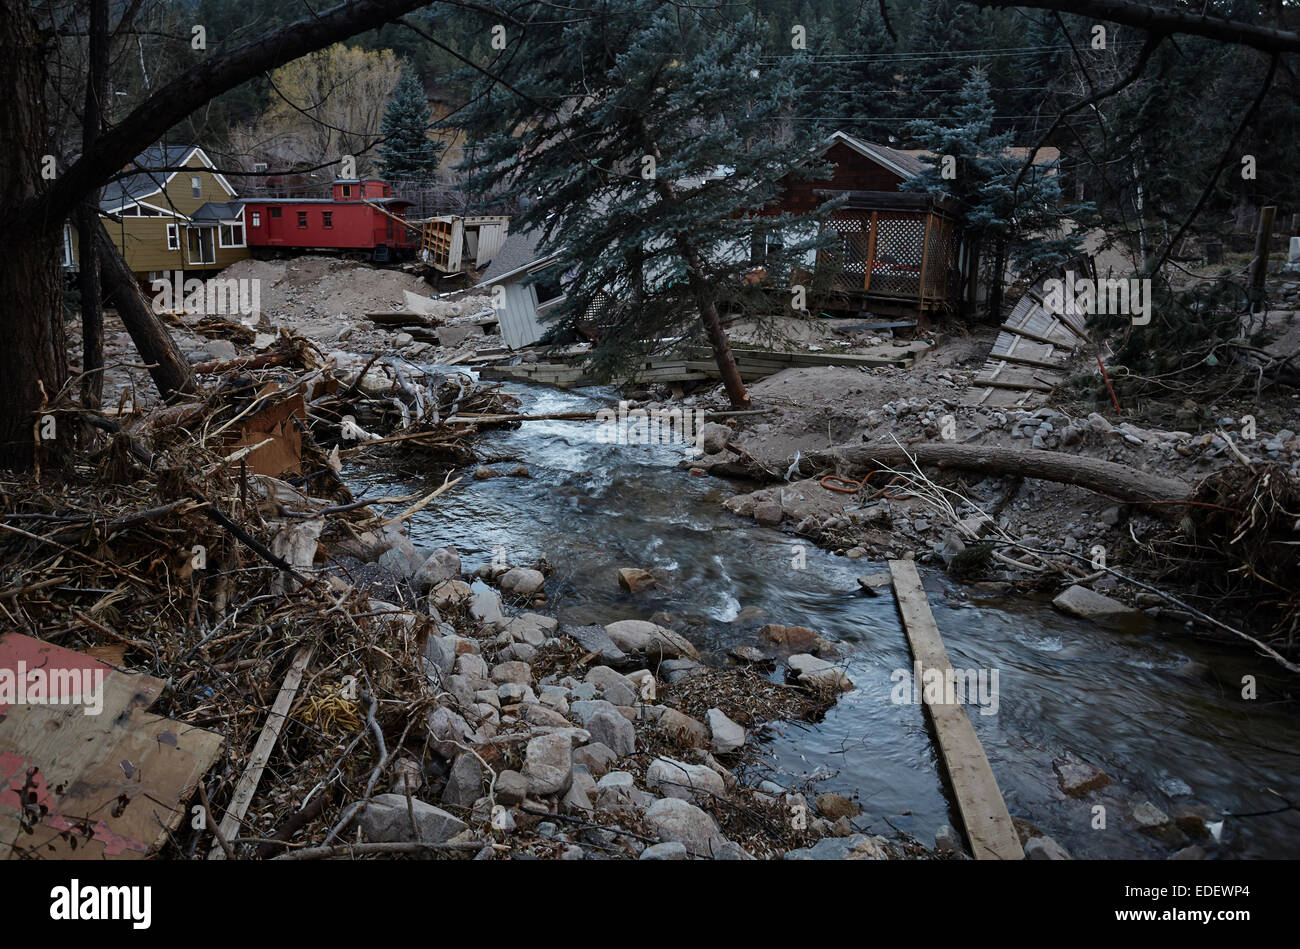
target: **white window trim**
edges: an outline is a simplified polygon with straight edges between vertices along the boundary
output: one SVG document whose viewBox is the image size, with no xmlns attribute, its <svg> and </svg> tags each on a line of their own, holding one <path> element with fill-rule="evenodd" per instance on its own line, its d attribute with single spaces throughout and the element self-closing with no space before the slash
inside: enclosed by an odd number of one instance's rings
<svg viewBox="0 0 1300 949">
<path fill-rule="evenodd" d="M 224 249 L 237 248 L 243 248 L 247 247 L 247 234 L 242 220 L 229 220 L 220 222 L 217 229 L 218 243 L 219 247 Z M 243 240 L 239 243 L 225 243 L 222 228 L 239 226 L 243 235 Z"/>
<path fill-rule="evenodd" d="M 168 223 L 166 226 L 166 232 L 167 246 L 168 250 L 173 251 L 180 250 L 179 223 Z"/>
<path fill-rule="evenodd" d="M 201 175 L 190 174 L 190 186 L 192 198 L 202 198 L 202 180 Z"/>
</svg>

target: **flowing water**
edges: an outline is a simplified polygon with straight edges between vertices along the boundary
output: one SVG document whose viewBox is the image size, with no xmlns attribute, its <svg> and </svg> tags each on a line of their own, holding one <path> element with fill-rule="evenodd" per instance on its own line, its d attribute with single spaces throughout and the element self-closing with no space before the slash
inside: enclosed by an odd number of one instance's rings
<svg viewBox="0 0 1300 949">
<path fill-rule="evenodd" d="M 533 475 L 466 481 L 411 520 L 412 539 L 421 547 L 456 545 L 468 572 L 502 552 L 508 563 L 528 564 L 543 556 L 556 567 L 546 592 L 562 623 L 605 623 L 665 611 L 686 622 L 685 633 L 704 654 L 756 642 L 761 622 L 808 626 L 843 645 L 845 670 L 855 685 L 818 724 L 775 722 L 761 738 L 774 779 L 787 786 L 810 774 L 830 775 L 818 788 L 858 795 L 864 811 L 859 823 L 873 833 L 905 830 L 929 846 L 939 825 L 960 826 L 922 707 L 892 702 L 895 670 L 911 670 L 912 659 L 890 590 L 873 599 L 860 593 L 856 577 L 888 569 L 884 564 L 847 560 L 727 512 L 719 503 L 738 489 L 714 478 L 692 477 L 681 467 L 683 448 L 600 443 L 592 422 L 539 421 L 480 437 L 481 455 L 518 455 Z M 1248 653 L 1188 638 L 1153 622 L 1121 633 L 1063 616 L 1043 600 L 975 600 L 940 572 L 921 567 L 930 604 L 955 668 L 997 671 L 997 707 L 967 708 L 1012 814 L 1029 818 L 1077 857 L 1163 857 L 1173 849 L 1139 834 L 1129 813 L 1147 799 L 1168 813 L 1192 804 L 1228 815 L 1215 855 L 1233 857 L 1300 856 L 1300 814 L 1283 799 L 1300 799 L 1300 723 L 1265 663 Z M 509 383 L 530 414 L 597 410 L 616 398 L 605 389 L 573 392 Z M 369 495 L 428 490 L 442 481 L 441 473 L 420 471 L 413 456 L 404 469 L 353 468 L 349 478 Z M 1051 762 L 1069 752 L 1102 767 L 1113 783 L 1079 801 L 1061 794 Z M 618 589 L 616 570 L 624 565 L 646 568 L 665 580 L 664 588 L 633 596 Z M 1241 697 L 1243 674 L 1259 677 L 1259 699 Z M 762 620 L 736 622 L 744 606 L 766 611 Z"/>
</svg>

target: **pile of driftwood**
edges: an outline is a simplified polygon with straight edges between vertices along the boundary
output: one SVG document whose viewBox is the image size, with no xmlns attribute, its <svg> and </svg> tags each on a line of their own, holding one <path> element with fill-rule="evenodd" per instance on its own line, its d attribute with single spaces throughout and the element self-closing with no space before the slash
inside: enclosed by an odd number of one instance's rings
<svg viewBox="0 0 1300 949">
<path fill-rule="evenodd" d="M 136 415 L 92 413 L 72 403 L 50 407 L 61 430 L 78 430 L 83 452 L 61 453 L 65 466 L 31 477 L 0 479 L 0 627 L 91 655 L 121 670 L 146 673 L 169 683 L 152 711 L 223 736 L 225 748 L 197 791 L 208 819 L 172 828 L 164 856 L 281 854 L 293 833 L 330 841 L 347 802 L 365 798 L 406 735 L 423 740 L 422 722 L 432 700 L 421 671 L 419 647 L 435 618 L 374 608 L 345 567 L 323 555 L 334 545 L 390 536 L 454 482 L 422 497 L 354 497 L 340 477 L 342 454 L 367 453 L 366 442 L 427 452 L 442 462 L 472 459 L 472 438 L 481 425 L 458 419 L 465 410 L 493 418 L 508 414 L 509 400 L 463 376 L 431 376 L 401 362 L 376 359 L 353 369 L 337 366 L 300 338 L 285 336 L 265 355 L 199 367 L 209 386 L 188 401 Z"/>
</svg>

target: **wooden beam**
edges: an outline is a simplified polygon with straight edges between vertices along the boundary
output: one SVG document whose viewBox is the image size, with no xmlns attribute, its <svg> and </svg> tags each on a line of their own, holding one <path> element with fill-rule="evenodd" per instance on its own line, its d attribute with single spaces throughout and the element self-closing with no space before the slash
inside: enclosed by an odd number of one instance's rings
<svg viewBox="0 0 1300 949">
<path fill-rule="evenodd" d="M 1023 860 L 1024 851 L 982 746 L 963 708 L 954 701 L 933 702 L 927 697 L 925 701 L 938 741 L 940 752 L 954 792 L 972 854 L 978 860 L 996 859 Z M 932 670 L 948 678 L 952 667 L 932 614 L 914 561 L 890 560 L 889 564 L 895 593 L 913 656 L 922 673 Z"/>
<path fill-rule="evenodd" d="M 236 785 L 228 808 L 218 829 L 222 838 L 228 840 L 239 836 L 243 818 L 251 802 L 265 767 L 276 744 L 298 690 L 304 671 L 314 652 L 314 644 L 300 646 L 294 658 L 244 771 Z M 225 852 L 215 841 L 207 859 L 225 859 Z"/>
</svg>

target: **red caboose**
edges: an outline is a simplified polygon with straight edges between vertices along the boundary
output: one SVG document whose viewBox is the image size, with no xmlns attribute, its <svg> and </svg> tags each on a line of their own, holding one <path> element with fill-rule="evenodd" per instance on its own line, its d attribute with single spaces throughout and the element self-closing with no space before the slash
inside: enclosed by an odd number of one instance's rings
<svg viewBox="0 0 1300 949">
<path fill-rule="evenodd" d="M 244 204 L 248 246 L 257 254 L 257 249 L 365 251 L 377 262 L 412 253 L 419 247 L 420 233 L 404 224 L 404 215 L 411 202 L 392 196 L 390 184 L 378 179 L 336 179 L 332 184 L 332 198 L 245 199 Z"/>
</svg>

